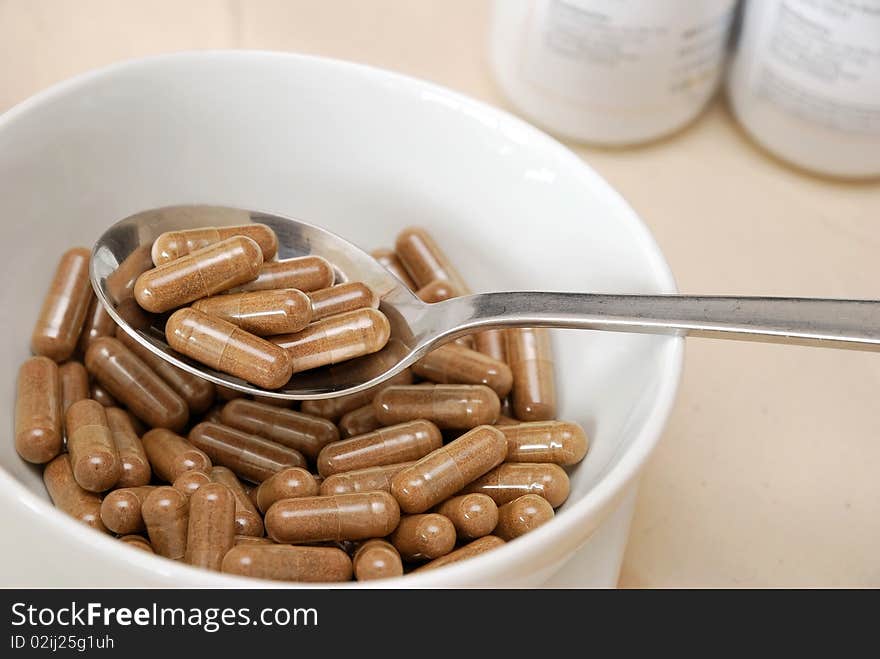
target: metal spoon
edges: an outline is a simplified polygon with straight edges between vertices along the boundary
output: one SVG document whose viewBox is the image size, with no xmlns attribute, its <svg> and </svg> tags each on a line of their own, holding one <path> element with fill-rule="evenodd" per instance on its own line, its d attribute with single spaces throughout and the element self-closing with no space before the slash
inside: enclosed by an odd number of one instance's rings
<svg viewBox="0 0 880 659">
<path fill-rule="evenodd" d="M 319 399 L 353 393 L 372 387 L 403 370 L 436 346 L 475 330 L 514 326 L 571 328 L 768 341 L 854 349 L 880 350 L 880 301 L 794 298 L 730 297 L 671 295 L 623 295 L 553 292 L 502 292 L 471 295 L 429 305 L 421 301 L 394 276 L 361 249 L 330 232 L 304 222 L 266 213 L 212 206 L 176 206 L 141 212 L 112 225 L 100 238 L 92 251 L 91 276 L 94 289 L 112 317 L 125 331 L 158 356 L 195 375 L 245 393 L 285 399 Z M 238 225 L 251 222 L 266 223 L 277 233 L 280 259 L 313 254 L 325 257 L 338 268 L 337 281 L 365 281 L 381 298 L 380 308 L 391 322 L 391 340 L 383 350 L 339 365 L 298 373 L 280 390 L 268 391 L 208 368 L 173 351 L 164 340 L 164 316 L 151 316 L 139 309 L 131 294 L 135 278 L 151 266 L 150 248 L 155 238 L 165 231 L 213 226 Z"/>
</svg>

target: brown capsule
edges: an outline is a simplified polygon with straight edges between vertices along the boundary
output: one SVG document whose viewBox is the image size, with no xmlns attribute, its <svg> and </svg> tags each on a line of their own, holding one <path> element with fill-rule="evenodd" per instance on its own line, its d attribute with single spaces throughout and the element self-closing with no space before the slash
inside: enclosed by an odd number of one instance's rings
<svg viewBox="0 0 880 659">
<path fill-rule="evenodd" d="M 189 510 L 189 500 L 177 490 L 169 486 L 161 486 L 156 488 L 146 496 L 140 508 L 150 541 L 155 553 L 173 560 L 183 560 L 186 550 Z"/>
<path fill-rule="evenodd" d="M 500 402 L 496 393 L 484 385 L 440 385 L 430 386 L 413 385 L 387 387 L 375 397 L 373 404 L 377 419 L 384 425 L 391 425 L 414 419 L 423 419 L 430 420 L 442 429 L 469 429 L 482 425 L 495 423 L 500 410 Z"/>
<path fill-rule="evenodd" d="M 274 545 L 275 543 L 271 538 L 242 535 L 236 535 L 234 539 L 234 546 L 243 545 Z"/>
<path fill-rule="evenodd" d="M 409 562 L 431 560 L 447 554 L 453 550 L 456 540 L 456 531 L 451 521 L 443 515 L 434 513 L 427 514 L 405 515 L 401 517 L 399 525 L 390 537 L 391 542 L 398 551 L 403 559 Z"/>
<path fill-rule="evenodd" d="M 320 483 L 320 494 L 324 496 L 375 491 L 391 492 L 391 479 L 399 472 L 416 463 L 412 462 L 401 463 L 350 471 L 329 476 Z"/>
<path fill-rule="evenodd" d="M 435 280 L 446 280 L 463 295 L 468 294 L 469 290 L 459 274 L 451 264 L 432 237 L 424 229 L 417 227 L 411 227 L 403 230 L 398 236 L 395 245 L 395 251 L 415 283 L 420 288 Z"/>
<path fill-rule="evenodd" d="M 453 341 L 454 344 L 471 350 L 475 350 L 475 345 L 474 340 L 472 335 L 466 335 L 458 338 Z"/>
<path fill-rule="evenodd" d="M 258 245 L 252 239 L 242 236 L 235 236 L 198 250 L 188 255 L 161 265 L 140 275 L 135 283 L 134 296 L 140 306 L 151 313 L 162 313 L 204 297 L 213 295 L 254 279 L 258 274 L 263 262 L 262 255 Z"/>
<path fill-rule="evenodd" d="M 207 473 L 201 471 L 191 470 L 182 473 L 174 479 L 172 486 L 182 494 L 189 500 L 194 493 L 202 486 L 212 482 L 212 480 Z"/>
<path fill-rule="evenodd" d="M 296 450 L 312 460 L 316 459 L 322 448 L 331 442 L 338 441 L 340 435 L 334 424 L 326 419 L 268 405 L 260 402 L 241 399 L 231 401 L 224 406 L 220 414 L 220 423 L 266 439 Z"/>
<path fill-rule="evenodd" d="M 480 426 L 427 455 L 410 467 L 393 476 L 391 491 L 405 513 L 421 513 L 457 493 L 468 484 L 503 462 L 507 449 L 505 437 L 500 431 L 490 426 Z"/>
<path fill-rule="evenodd" d="M 110 337 L 100 337 L 93 342 L 85 356 L 85 367 L 111 395 L 122 403 L 136 416 L 152 428 L 166 428 L 179 431 L 186 425 L 188 418 L 188 409 L 184 400 L 176 393 L 146 364 L 119 341 Z"/>
<path fill-rule="evenodd" d="M 209 473 L 211 480 L 226 486 L 234 496 L 235 504 L 234 524 L 236 534 L 261 537 L 264 533 L 262 518 L 236 475 L 228 468 L 221 466 L 213 466 Z"/>
<path fill-rule="evenodd" d="M 92 294 L 85 318 L 79 341 L 79 350 L 84 354 L 94 340 L 102 336 L 112 336 L 117 328 L 116 324 L 103 305 L 94 294 Z"/>
<path fill-rule="evenodd" d="M 297 333 L 271 337 L 272 342 L 286 350 L 292 360 L 294 373 L 337 363 L 376 352 L 385 346 L 390 337 L 390 325 L 386 317 L 376 309 L 366 308 L 326 318 L 311 324 L 305 329 Z"/>
<path fill-rule="evenodd" d="M 227 467 L 240 477 L 255 483 L 260 483 L 279 471 L 288 467 L 303 467 L 307 464 L 301 453 L 271 441 L 223 425 L 207 422 L 203 422 L 192 428 L 189 434 L 189 441 L 208 455 L 214 463 Z"/>
<path fill-rule="evenodd" d="M 450 343 L 435 349 L 412 366 L 412 370 L 415 375 L 440 384 L 482 384 L 491 388 L 501 399 L 510 392 L 513 382 L 513 376 L 509 367 L 504 363 L 477 351 L 456 344 Z"/>
<path fill-rule="evenodd" d="M 392 496 L 384 492 L 368 492 L 370 493 L 284 499 L 273 504 L 267 512 L 264 521 L 268 535 L 277 542 L 294 544 L 307 542 L 357 540 L 386 536 L 397 527 L 400 517 L 400 509 Z"/>
<path fill-rule="evenodd" d="M 23 363 L 18 372 L 15 412 L 15 446 L 18 453 L 23 459 L 31 463 L 42 464 L 48 462 L 58 455 L 62 447 L 62 396 L 59 369 L 56 363 L 46 357 L 39 356 L 30 358 Z"/>
<path fill-rule="evenodd" d="M 487 330 L 473 334 L 474 344 L 474 349 L 499 361 L 506 363 L 506 345 L 505 330 L 499 329 Z"/>
<path fill-rule="evenodd" d="M 149 314 L 140 307 L 136 300 L 133 297 L 123 301 L 116 306 L 116 310 L 119 316 L 131 327 L 138 330 L 146 331 L 152 323 L 153 314 Z"/>
<path fill-rule="evenodd" d="M 306 470 L 300 467 L 292 467 L 280 471 L 264 481 L 257 487 L 253 495 L 256 505 L 264 515 L 274 503 L 283 499 L 318 496 L 319 487 L 314 477 Z"/>
<path fill-rule="evenodd" d="M 70 361 L 63 364 L 59 367 L 59 374 L 61 387 L 62 401 L 62 413 L 66 414 L 67 410 L 73 403 L 90 397 L 90 390 L 88 378 L 88 373 L 85 367 L 82 363 L 75 361 Z"/>
<path fill-rule="evenodd" d="M 117 305 L 117 311 L 132 324 L 129 319 L 122 312 L 123 305 L 128 310 L 132 309 L 129 303 L 134 301 L 133 292 L 136 280 L 140 275 L 153 267 L 150 252 L 150 245 L 141 245 L 133 250 L 106 278 L 106 287 L 111 299 Z"/>
<path fill-rule="evenodd" d="M 555 371 L 549 331 L 543 328 L 516 328 L 505 331 L 507 361 L 513 374 L 513 388 L 511 397 L 514 416 L 521 421 L 537 421 L 554 419 L 556 415 Z"/>
<path fill-rule="evenodd" d="M 294 289 L 271 290 L 219 295 L 201 299 L 193 303 L 192 308 L 229 322 L 248 332 L 258 336 L 276 335 L 297 332 L 306 327 L 313 319 L 311 302 L 304 292 Z"/>
<path fill-rule="evenodd" d="M 119 406 L 120 404 L 112 395 L 97 382 L 92 382 L 90 386 L 90 398 L 106 408 Z"/>
<path fill-rule="evenodd" d="M 499 521 L 494 533 L 498 536 L 507 541 L 511 540 L 531 531 L 551 520 L 554 516 L 554 509 L 546 499 L 536 494 L 527 494 L 513 500 L 499 508 Z"/>
<path fill-rule="evenodd" d="M 487 552 L 505 544 L 505 541 L 498 537 L 493 535 L 489 535 L 475 540 L 464 546 L 444 556 L 429 562 L 418 568 L 415 572 L 434 569 L 465 560 Z"/>
<path fill-rule="evenodd" d="M 192 470 L 207 473 L 213 464 L 207 454 L 191 444 L 184 438 L 166 429 L 158 428 L 149 431 L 143 435 L 142 441 L 146 454 L 154 472 L 162 480 L 172 484 L 182 473 Z"/>
<path fill-rule="evenodd" d="M 371 539 L 360 545 L 355 552 L 352 558 L 353 571 L 356 581 L 364 581 L 397 577 L 403 575 L 403 569 L 401 557 L 396 548 L 390 543 L 381 539 Z"/>
<path fill-rule="evenodd" d="M 381 425 L 376 417 L 372 404 L 367 404 L 348 413 L 342 416 L 338 423 L 340 437 L 344 439 L 368 433 L 381 427 Z"/>
<path fill-rule="evenodd" d="M 107 531 L 101 519 L 101 500 L 98 495 L 87 491 L 80 487 L 74 477 L 69 455 L 63 453 L 47 464 L 43 472 L 43 480 L 49 495 L 55 505 L 58 509 L 93 528 L 103 532 Z"/>
<path fill-rule="evenodd" d="M 96 402 L 106 408 L 114 407 L 118 407 L 122 404 L 118 401 L 105 389 L 96 381 L 91 381 L 89 388 L 89 397 Z"/>
<path fill-rule="evenodd" d="M 199 488 L 191 497 L 189 503 L 189 518 L 184 561 L 190 565 L 219 571 L 224 556 L 234 546 L 235 526 L 235 498 L 230 490 L 222 483 L 209 483 Z"/>
<path fill-rule="evenodd" d="M 153 554 L 154 552 L 151 545 L 146 539 L 139 535 L 124 535 L 118 539 L 127 545 L 136 549 L 148 552 L 148 553 Z"/>
<path fill-rule="evenodd" d="M 246 397 L 246 394 L 242 392 L 223 385 L 215 385 L 216 389 L 217 398 L 222 401 L 229 401 Z"/>
<path fill-rule="evenodd" d="M 121 476 L 122 470 L 119 454 L 111 433 L 104 407 L 93 400 L 85 399 L 71 405 L 65 417 L 65 426 L 67 430 L 67 446 L 75 479 L 82 488 L 92 492 L 103 492 L 114 486 Z"/>
<path fill-rule="evenodd" d="M 408 368 L 381 384 L 364 391 L 339 397 L 316 400 L 306 400 L 302 402 L 301 412 L 328 419 L 333 422 L 338 421 L 344 414 L 370 403 L 377 393 L 390 386 L 397 385 L 407 385 L 413 383 L 412 374 Z"/>
<path fill-rule="evenodd" d="M 563 469 L 556 464 L 546 463 L 537 464 L 529 463 L 506 463 L 487 473 L 467 486 L 464 492 L 475 492 L 487 494 L 500 506 L 526 494 L 536 494 L 545 498 L 556 509 L 567 499 L 570 489 L 569 477 Z"/>
<path fill-rule="evenodd" d="M 363 308 L 379 308 L 379 297 L 364 282 L 350 282 L 307 293 L 310 301 L 313 322 L 327 317 Z"/>
<path fill-rule="evenodd" d="M 106 528 L 115 533 L 124 535 L 142 532 L 146 529 L 142 514 L 142 506 L 146 496 L 156 488 L 152 486 L 141 486 L 130 488 L 122 488 L 114 490 L 106 495 L 101 503 L 100 512 L 101 518 Z"/>
<path fill-rule="evenodd" d="M 371 256 L 400 280 L 408 288 L 413 291 L 418 288 L 406 271 L 401 261 L 393 251 L 388 249 L 378 249 L 371 252 Z"/>
<path fill-rule="evenodd" d="M 456 496 L 444 502 L 437 508 L 437 512 L 449 518 L 455 528 L 459 538 L 469 540 L 485 536 L 492 533 L 498 522 L 498 508 L 494 501 L 486 495 L 473 493 Z"/>
<path fill-rule="evenodd" d="M 257 494 L 258 485 L 256 486 L 242 481 L 246 486 L 249 485 L 252 487 L 247 491 L 248 493 L 248 497 L 255 507 L 257 507 L 256 492 Z"/>
<path fill-rule="evenodd" d="M 251 395 L 251 401 L 278 408 L 289 409 L 295 409 L 296 401 L 289 400 L 266 395 Z"/>
<path fill-rule="evenodd" d="M 200 414 L 207 410 L 213 402 L 215 397 L 215 385 L 212 383 L 175 366 L 160 357 L 141 344 L 121 328 L 117 328 L 115 335 L 117 339 L 159 376 L 168 386 L 184 400 L 191 414 Z"/>
<path fill-rule="evenodd" d="M 221 404 L 217 404 L 210 409 L 202 416 L 201 421 L 205 422 L 204 421 L 216 423 L 221 423 L 221 416 L 222 406 Z"/>
<path fill-rule="evenodd" d="M 319 583 L 349 581 L 352 576 L 352 565 L 349 557 L 343 550 L 333 547 L 303 547 L 273 544 L 246 544 L 234 547 L 227 553 L 222 562 L 222 572 L 247 577 L 286 581 Z"/>
<path fill-rule="evenodd" d="M 333 268 L 327 260 L 319 256 L 312 255 L 277 261 L 264 263 L 256 279 L 230 290 L 232 293 L 279 289 L 297 289 L 304 292 L 314 291 L 332 286 L 335 276 Z"/>
<path fill-rule="evenodd" d="M 245 236 L 256 242 L 260 249 L 264 261 L 269 261 L 276 255 L 278 245 L 277 238 L 273 230 L 266 225 L 256 223 L 247 225 L 212 227 L 166 232 L 157 237 L 152 246 L 151 253 L 153 265 L 159 266 L 214 244 L 235 236 Z"/>
<path fill-rule="evenodd" d="M 171 315 L 166 324 L 166 339 L 172 348 L 216 370 L 228 373 L 265 389 L 276 389 L 287 383 L 292 373 L 292 362 L 287 352 L 270 342 L 247 332 L 221 319 L 213 317 L 195 309 L 185 307 Z"/>
<path fill-rule="evenodd" d="M 461 295 L 454 286 L 445 280 L 435 280 L 416 290 L 416 295 L 424 302 L 431 304 L 441 302 Z"/>
<path fill-rule="evenodd" d="M 144 423 L 128 410 L 125 410 L 129 420 L 136 435 L 141 436 L 149 429 Z"/>
<path fill-rule="evenodd" d="M 561 421 L 539 421 L 512 425 L 504 425 L 499 428 L 507 438 L 508 446 L 507 462 L 553 463 L 564 466 L 574 465 L 584 458 L 588 449 L 588 440 L 582 427 L 576 423 Z"/>
<path fill-rule="evenodd" d="M 443 438 L 439 428 L 429 421 L 417 420 L 392 426 L 385 427 L 369 433 L 333 443 L 324 447 L 317 459 L 318 472 L 325 477 L 338 473 L 417 460 L 442 446 Z"/>
<path fill-rule="evenodd" d="M 71 356 L 76 348 L 85 319 L 90 298 L 93 294 L 88 273 L 90 254 L 87 248 L 73 248 L 63 254 L 52 279 L 31 337 L 31 349 L 37 355 L 45 356 L 57 362 L 65 361 Z"/>
<path fill-rule="evenodd" d="M 121 467 L 121 474 L 116 484 L 118 488 L 136 487 L 147 485 L 151 478 L 151 469 L 143 445 L 132 424 L 130 416 L 127 411 L 114 407 L 107 407 L 105 412 L 112 437 L 118 453 Z"/>
</svg>

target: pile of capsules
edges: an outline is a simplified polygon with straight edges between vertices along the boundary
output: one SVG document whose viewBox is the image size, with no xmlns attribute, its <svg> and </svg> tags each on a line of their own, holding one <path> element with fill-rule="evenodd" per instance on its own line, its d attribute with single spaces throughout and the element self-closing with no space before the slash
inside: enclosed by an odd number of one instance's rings
<svg viewBox="0 0 880 659">
<path fill-rule="evenodd" d="M 19 369 L 15 421 L 15 448 L 25 461 L 44 465 L 43 480 L 54 505 L 78 520 L 135 548 L 195 566 L 249 577 L 302 582 L 328 582 L 387 578 L 446 565 L 489 551 L 546 523 L 569 495 L 568 468 L 587 454 L 588 440 L 579 424 L 557 420 L 553 357 L 545 329 L 487 330 L 435 349 L 410 368 L 374 389 L 332 399 L 305 401 L 295 410 L 289 402 L 263 397 L 252 399 L 201 379 L 159 358 L 118 328 L 91 290 L 88 275 L 89 250 L 75 247 L 62 256 L 32 336 L 32 356 Z M 360 282 L 333 285 L 333 267 L 318 256 L 272 262 L 277 243 L 269 227 L 255 225 L 163 233 L 152 246 L 152 266 L 132 282 L 135 300 L 148 312 L 174 311 L 165 324 L 169 345 L 194 359 L 267 388 L 279 387 L 296 372 L 378 350 L 388 339 L 388 325 L 372 292 Z M 428 232 L 412 227 L 399 234 L 394 250 L 378 250 L 372 255 L 426 302 L 437 302 L 469 291 Z M 329 325 L 356 344 L 330 358 L 323 354 L 321 337 Z M 220 336 L 242 349 L 224 351 Z M 196 284 L 186 282 L 192 272 L 201 272 Z"/>
</svg>

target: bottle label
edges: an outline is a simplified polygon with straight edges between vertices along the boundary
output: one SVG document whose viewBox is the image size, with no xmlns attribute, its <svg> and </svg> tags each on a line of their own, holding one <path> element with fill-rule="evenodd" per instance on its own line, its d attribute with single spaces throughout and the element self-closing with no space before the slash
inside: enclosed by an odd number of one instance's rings
<svg viewBox="0 0 880 659">
<path fill-rule="evenodd" d="M 526 26 L 519 68 L 521 78 L 550 95 L 593 109 L 626 113 L 639 113 L 661 108 L 680 97 L 705 98 L 719 78 L 735 7 L 734 2 L 659 2 L 640 0 L 543 0 L 533 4 Z"/>
<path fill-rule="evenodd" d="M 753 21 L 762 19 L 764 47 L 754 53 L 763 53 L 763 65 L 755 67 L 751 85 L 757 97 L 765 99 L 789 113 L 818 124 L 838 130 L 875 136 L 880 134 L 880 0 L 786 0 L 776 5 L 774 15 L 752 16 Z"/>
</svg>

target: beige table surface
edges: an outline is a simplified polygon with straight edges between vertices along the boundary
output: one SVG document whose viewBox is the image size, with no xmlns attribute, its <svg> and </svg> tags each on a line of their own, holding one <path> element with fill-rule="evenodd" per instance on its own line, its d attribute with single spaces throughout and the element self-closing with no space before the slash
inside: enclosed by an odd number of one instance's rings
<svg viewBox="0 0 880 659">
<path fill-rule="evenodd" d="M 880 357 L 876 354 L 697 340 L 689 341 L 680 395 L 664 437 L 645 473 L 620 582 L 622 586 L 880 585 Z M 880 297 L 880 184 L 843 184 L 802 175 L 764 155 L 743 136 L 720 101 L 693 125 L 673 138 L 645 147 L 618 151 L 574 146 L 577 152 L 621 191 L 649 225 L 668 258 L 682 290 L 691 293 Z M 365 0 L 0 0 L 0 111 L 66 77 L 125 58 L 190 49 L 239 48 L 293 50 L 361 61 L 434 81 L 493 104 L 509 107 L 490 78 L 485 56 L 489 7 L 486 1 Z"/>
</svg>

